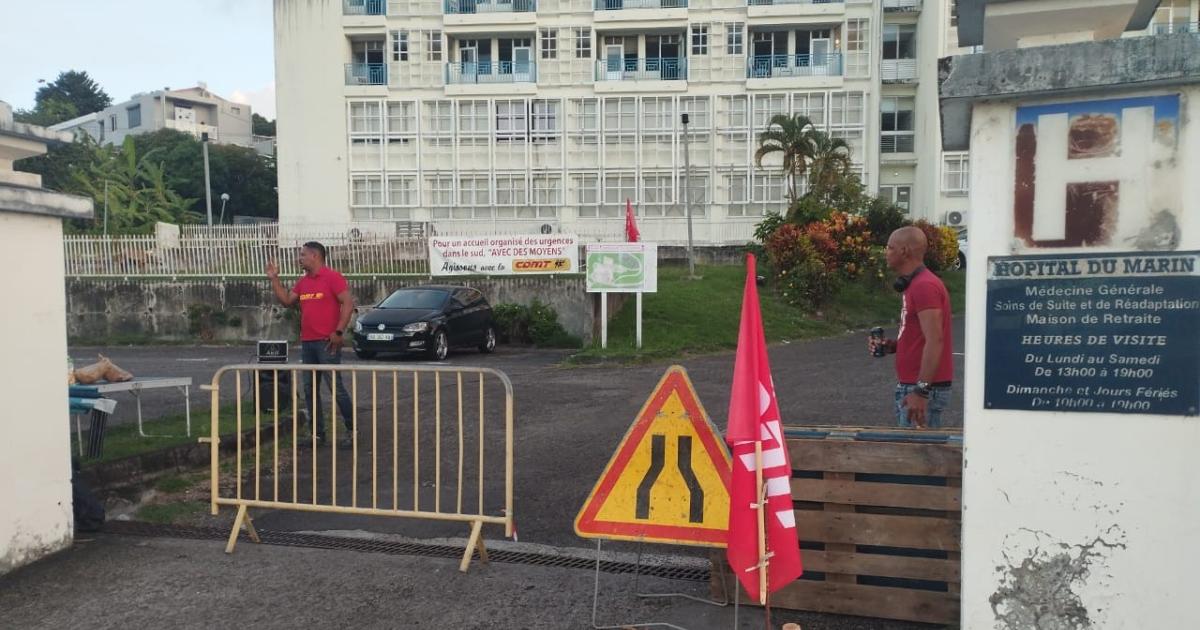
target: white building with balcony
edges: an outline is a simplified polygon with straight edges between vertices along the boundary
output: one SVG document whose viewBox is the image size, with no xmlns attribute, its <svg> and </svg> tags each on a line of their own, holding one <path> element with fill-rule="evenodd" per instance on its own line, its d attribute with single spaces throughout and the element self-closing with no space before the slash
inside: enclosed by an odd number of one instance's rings
<svg viewBox="0 0 1200 630">
<path fill-rule="evenodd" d="M 644 238 L 670 242 L 685 238 L 684 188 L 700 242 L 744 243 L 765 212 L 786 210 L 785 185 L 777 157 L 758 168 L 753 159 L 757 137 L 774 114 L 802 114 L 851 145 L 853 162 L 868 189 L 906 208 L 915 217 L 942 222 L 949 211 L 966 211 L 967 155 L 940 152 L 937 83 L 937 57 L 954 52 L 952 4 L 935 0 L 318 0 L 275 3 L 280 215 L 284 222 L 428 221 L 444 231 L 529 230 L 549 223 L 553 229 L 597 236 L 620 234 L 627 198 L 635 204 Z M 685 143 L 680 114 L 691 116 Z"/>
<path fill-rule="evenodd" d="M 87 134 L 101 144 L 121 144 L 126 136 L 152 132 L 165 128 L 176 129 L 199 137 L 206 132 L 212 142 L 253 148 L 255 144 L 252 132 L 252 113 L 249 105 L 227 100 L 209 91 L 203 82 L 196 87 L 177 90 L 167 89 L 133 95 L 130 100 L 112 105 L 103 111 L 87 114 L 49 128 L 53 130 Z"/>
</svg>

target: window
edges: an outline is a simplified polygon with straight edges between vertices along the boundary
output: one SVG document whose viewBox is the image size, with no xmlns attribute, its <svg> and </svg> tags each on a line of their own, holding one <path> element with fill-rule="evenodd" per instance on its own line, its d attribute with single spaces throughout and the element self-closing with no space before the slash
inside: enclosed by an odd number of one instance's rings
<svg viewBox="0 0 1200 630">
<path fill-rule="evenodd" d="M 754 128 L 756 132 L 765 131 L 771 119 L 776 115 L 786 113 L 785 105 L 786 101 L 786 95 L 757 95 L 754 100 Z"/>
<path fill-rule="evenodd" d="M 540 37 L 541 59 L 556 59 L 557 55 L 557 29 L 540 29 Z"/>
<path fill-rule="evenodd" d="M 402 61 L 408 61 L 409 57 L 409 35 L 407 31 L 392 31 L 392 60 L 397 62 Z"/>
<path fill-rule="evenodd" d="M 593 135 L 599 130 L 599 104 L 597 99 L 592 98 L 590 99 L 576 99 L 571 101 L 572 110 L 570 127 L 571 131 L 587 133 L 589 135 Z"/>
<path fill-rule="evenodd" d="M 484 175 L 464 175 L 460 177 L 459 188 L 459 200 L 462 205 L 467 206 L 488 206 L 490 202 L 489 178 Z"/>
<path fill-rule="evenodd" d="M 526 191 L 526 182 L 523 174 L 513 174 L 511 175 L 497 175 L 496 180 L 496 205 L 509 208 L 508 212 L 501 212 L 501 216 L 513 216 L 515 208 L 528 206 Z"/>
<path fill-rule="evenodd" d="M 578 213 L 580 217 L 598 217 L 599 193 L 599 177 L 595 174 L 580 174 L 572 176 L 572 184 L 575 194 L 575 201 L 578 207 Z"/>
<path fill-rule="evenodd" d="M 389 102 L 387 105 L 388 109 L 387 122 L 387 130 L 389 134 L 411 134 L 416 132 L 416 123 L 415 102 Z"/>
<path fill-rule="evenodd" d="M 433 101 L 427 102 L 428 114 L 427 118 L 430 122 L 430 132 L 435 135 L 449 135 L 453 133 L 454 129 L 454 118 L 452 105 L 452 101 Z"/>
<path fill-rule="evenodd" d="M 743 23 L 739 22 L 726 24 L 726 54 L 731 55 L 739 55 L 743 54 Z"/>
<path fill-rule="evenodd" d="M 686 216 L 687 210 L 683 204 L 685 198 L 682 193 L 686 181 L 686 185 L 688 193 L 686 200 L 693 216 L 704 216 L 709 203 L 709 176 L 705 173 L 692 169 L 689 177 L 685 178 L 681 175 L 679 182 L 680 189 L 679 204 L 670 209 L 668 213 L 678 216 Z"/>
<path fill-rule="evenodd" d="M 380 102 L 353 102 L 350 104 L 351 126 L 351 133 L 380 133 L 382 130 L 381 126 L 380 113 Z"/>
<path fill-rule="evenodd" d="M 847 52 L 866 52 L 868 49 L 866 43 L 866 36 L 868 35 L 867 20 L 861 19 L 847 20 L 846 37 L 846 47 Z"/>
<path fill-rule="evenodd" d="M 965 196 L 969 190 L 969 156 L 965 153 L 957 153 L 955 154 L 946 154 L 943 159 L 943 168 L 942 189 L 944 194 L 955 196 Z"/>
<path fill-rule="evenodd" d="M 667 212 L 665 207 L 673 203 L 673 188 L 671 174 L 648 174 L 643 176 L 642 215 L 662 216 Z"/>
<path fill-rule="evenodd" d="M 870 32 L 868 19 L 851 19 L 846 22 L 845 68 L 846 76 L 851 77 L 870 77 Z"/>
<path fill-rule="evenodd" d="M 609 217 L 621 216 L 625 209 L 627 200 L 636 201 L 636 177 L 632 174 L 616 174 L 606 173 L 604 181 L 604 195 L 603 200 L 604 206 L 601 212 L 602 216 Z"/>
<path fill-rule="evenodd" d="M 531 103 L 531 127 L 535 139 L 547 139 L 560 131 L 558 124 L 559 101 L 553 100 L 536 100 Z"/>
<path fill-rule="evenodd" d="M 487 101 L 459 101 L 458 121 L 460 132 L 467 133 L 486 134 L 488 130 L 488 122 L 489 114 Z"/>
<path fill-rule="evenodd" d="M 705 96 L 697 97 L 684 97 L 680 99 L 680 112 L 689 114 L 689 136 L 699 130 L 706 130 L 711 128 L 710 105 L 709 98 Z"/>
<path fill-rule="evenodd" d="M 792 113 L 807 117 L 815 126 L 820 127 L 825 126 L 825 93 L 813 92 L 815 93 L 798 93 L 792 95 Z"/>
<path fill-rule="evenodd" d="M 498 140 L 525 140 L 527 133 L 527 119 L 525 102 L 517 100 L 511 101 L 496 101 L 496 135 Z"/>
<path fill-rule="evenodd" d="M 781 173 L 757 172 L 753 174 L 752 189 L 752 201 L 757 202 L 761 209 L 776 209 L 771 206 L 783 203 L 784 197 L 784 177 Z"/>
<path fill-rule="evenodd" d="M 750 199 L 749 194 L 747 172 L 734 172 L 723 174 L 723 184 L 727 192 L 728 208 L 727 212 L 729 216 L 746 216 Z"/>
<path fill-rule="evenodd" d="M 748 122 L 748 97 L 744 95 L 739 95 L 735 96 L 721 96 L 719 103 L 721 109 L 720 113 L 719 124 L 722 128 L 731 129 L 746 129 Z"/>
<path fill-rule="evenodd" d="M 883 41 L 882 56 L 883 60 L 916 59 L 916 24 L 883 24 Z"/>
<path fill-rule="evenodd" d="M 110 116 L 110 130 L 115 131 L 118 129 L 117 124 L 117 117 L 115 114 Z"/>
<path fill-rule="evenodd" d="M 352 206 L 359 207 L 371 207 L 383 205 L 383 189 L 382 180 L 378 175 L 372 176 L 357 176 L 352 179 Z"/>
<path fill-rule="evenodd" d="M 646 132 L 670 132 L 673 127 L 674 118 L 673 114 L 672 99 L 668 97 L 656 98 L 648 97 L 643 100 L 643 117 L 642 130 Z"/>
<path fill-rule="evenodd" d="M 410 176 L 403 176 L 389 175 L 388 180 L 388 206 L 416 206 L 416 199 L 415 180 Z"/>
<path fill-rule="evenodd" d="M 910 97 L 885 97 L 880 100 L 881 120 L 881 128 L 880 149 L 881 153 L 909 153 L 914 151 L 914 99 Z"/>
<path fill-rule="evenodd" d="M 958 23 L 958 0 L 950 0 L 950 26 L 956 28 Z"/>
<path fill-rule="evenodd" d="M 442 60 L 443 45 L 442 32 L 439 30 L 430 30 L 425 31 L 426 39 L 426 61 L 438 62 Z"/>
<path fill-rule="evenodd" d="M 691 55 L 708 55 L 709 31 L 707 25 L 693 25 L 691 28 Z"/>
<path fill-rule="evenodd" d="M 632 136 L 636 134 L 637 128 L 636 98 L 622 98 L 620 99 L 606 99 L 604 105 L 604 129 L 606 134 L 611 136 L 624 134 Z"/>
<path fill-rule="evenodd" d="M 900 185 L 881 185 L 879 188 L 879 198 L 895 205 L 903 209 L 906 213 L 910 210 L 911 188 L 911 184 L 904 184 Z"/>
<path fill-rule="evenodd" d="M 127 113 L 128 127 L 132 129 L 141 126 L 141 108 L 139 104 L 131 107 L 127 108 Z"/>
<path fill-rule="evenodd" d="M 439 207 L 446 207 L 454 205 L 454 191 L 453 178 L 448 175 L 435 176 L 426 177 L 426 187 L 428 194 L 428 201 L 429 205 Z"/>
<path fill-rule="evenodd" d="M 591 38 L 592 36 L 590 28 L 574 28 L 575 46 L 575 56 L 579 59 L 586 59 L 591 58 Z"/>
<path fill-rule="evenodd" d="M 231 106 L 230 109 L 231 113 L 235 115 L 240 115 L 241 111 L 241 108 L 236 106 Z"/>
<path fill-rule="evenodd" d="M 533 177 L 533 196 L 532 203 L 537 209 L 537 216 L 556 216 L 558 207 L 561 203 L 562 198 L 561 191 L 561 180 L 558 176 L 550 175 L 538 175 Z"/>
<path fill-rule="evenodd" d="M 829 125 L 834 126 L 854 126 L 863 124 L 864 93 L 860 92 L 832 92 L 830 96 L 830 118 Z"/>
</svg>

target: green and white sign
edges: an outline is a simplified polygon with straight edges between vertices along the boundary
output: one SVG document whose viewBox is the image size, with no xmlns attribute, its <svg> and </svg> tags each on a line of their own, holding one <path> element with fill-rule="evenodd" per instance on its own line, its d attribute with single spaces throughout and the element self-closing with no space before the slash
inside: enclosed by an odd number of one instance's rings
<svg viewBox="0 0 1200 630">
<path fill-rule="evenodd" d="M 588 244 L 586 248 L 586 275 L 588 292 L 621 292 L 628 293 L 657 292 L 657 243 Z"/>
</svg>

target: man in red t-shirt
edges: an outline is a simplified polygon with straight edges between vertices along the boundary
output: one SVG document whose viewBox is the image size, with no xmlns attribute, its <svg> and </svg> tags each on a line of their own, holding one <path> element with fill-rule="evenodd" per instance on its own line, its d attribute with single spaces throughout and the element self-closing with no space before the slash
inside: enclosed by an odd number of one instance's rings
<svg viewBox="0 0 1200 630">
<path fill-rule="evenodd" d="M 895 287 L 903 293 L 899 332 L 896 340 L 868 338 L 868 348 L 873 353 L 880 344 L 886 353 L 896 353 L 895 369 L 898 381 L 895 397 L 897 423 L 904 427 L 935 428 L 941 427 L 941 414 L 950 401 L 953 374 L 951 312 L 948 292 L 940 279 L 922 265 L 928 245 L 923 230 L 908 225 L 892 233 L 887 244 L 886 257 L 888 266 L 900 275 Z"/>
<path fill-rule="evenodd" d="M 288 307 L 299 304 L 301 325 L 301 361 L 306 364 L 340 364 L 345 332 L 353 314 L 354 304 L 346 279 L 337 271 L 325 265 L 326 249 L 320 242 L 310 241 L 301 247 L 298 263 L 305 271 L 289 292 L 280 282 L 278 268 L 273 260 L 268 262 L 265 272 L 271 281 L 273 293 L 281 304 Z M 321 442 L 325 441 L 321 390 L 330 378 L 326 372 L 320 373 L 315 402 L 313 398 L 313 372 L 305 372 L 303 391 L 308 411 L 315 410 L 313 430 Z M 335 390 L 336 403 L 347 429 L 346 436 L 339 440 L 339 446 L 351 445 L 352 419 L 352 402 L 342 379 L 337 378 Z"/>
</svg>

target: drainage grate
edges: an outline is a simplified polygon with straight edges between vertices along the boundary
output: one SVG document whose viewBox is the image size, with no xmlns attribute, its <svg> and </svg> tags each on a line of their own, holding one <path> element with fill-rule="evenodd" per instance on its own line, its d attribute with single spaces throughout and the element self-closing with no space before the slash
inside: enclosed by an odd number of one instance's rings
<svg viewBox="0 0 1200 630">
<path fill-rule="evenodd" d="M 456 559 L 461 558 L 465 548 L 445 545 L 349 538 L 258 529 L 258 533 L 263 544 L 284 546 Z M 112 534 L 151 537 L 163 537 L 225 541 L 228 537 L 228 531 L 212 527 L 199 527 L 157 524 L 134 521 L 111 521 L 105 524 L 105 531 Z M 612 574 L 634 574 L 680 581 L 709 582 L 710 569 L 688 566 L 656 565 L 643 565 L 639 568 L 636 563 L 601 560 L 600 567 L 601 572 Z M 571 557 L 515 551 L 488 550 L 490 561 L 526 565 L 594 570 L 595 558 Z"/>
</svg>

